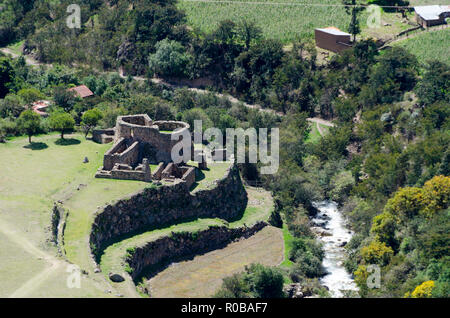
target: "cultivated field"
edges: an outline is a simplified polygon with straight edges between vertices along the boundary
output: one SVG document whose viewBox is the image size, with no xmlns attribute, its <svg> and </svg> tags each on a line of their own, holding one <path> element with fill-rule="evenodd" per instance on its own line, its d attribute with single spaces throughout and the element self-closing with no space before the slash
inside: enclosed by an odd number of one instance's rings
<svg viewBox="0 0 450 318">
<path fill-rule="evenodd" d="M 222 279 L 235 273 L 243 271 L 245 266 L 254 263 L 258 263 L 268 266 L 278 266 L 283 259 L 283 250 L 284 246 L 283 237 L 280 229 L 270 226 L 268 226 L 249 238 L 234 242 L 222 249 L 216 250 L 196 257 L 192 260 L 172 264 L 166 269 L 158 274 L 149 281 L 149 285 L 151 289 L 151 296 L 156 298 L 179 297 L 183 298 L 187 297 L 191 298 L 196 297 L 211 297 L 222 284 Z"/>
<path fill-rule="evenodd" d="M 238 22 L 244 19 L 254 21 L 263 31 L 264 37 L 279 39 L 286 43 L 298 38 L 313 38 L 315 28 L 320 27 L 335 26 L 346 32 L 351 18 L 346 13 L 341 0 L 179 0 L 178 6 L 187 13 L 188 22 L 191 26 L 207 33 L 215 29 L 219 21 L 228 20 Z M 383 12 L 381 18 L 382 25 L 378 28 L 368 28 L 366 22 L 369 15 L 368 12 L 363 12 L 360 18 L 360 23 L 362 30 L 361 37 L 389 38 L 412 26 L 402 21 L 401 14 L 393 12 Z M 410 0 L 410 6 L 437 4 L 450 4 L 448 0 L 439 1 L 431 0 Z M 414 14 L 410 13 L 408 18 L 414 22 Z"/>
<path fill-rule="evenodd" d="M 450 63 L 450 28 L 446 28 L 448 29 L 431 31 L 413 35 L 410 39 L 403 40 L 395 43 L 394 45 L 400 46 L 406 49 L 410 52 L 416 55 L 420 62 L 424 63 L 429 60 L 436 59 L 446 63 Z"/>
<path fill-rule="evenodd" d="M 262 28 L 265 37 L 279 39 L 285 42 L 291 41 L 298 37 L 313 37 L 314 28 L 321 27 L 334 26 L 345 29 L 349 20 L 344 8 L 340 6 L 325 6 L 331 5 L 341 4 L 341 0 L 232 0 L 225 3 L 208 2 L 203 1 L 199 2 L 190 0 L 179 0 L 178 6 L 186 12 L 188 19 L 188 23 L 194 27 L 206 32 L 210 32 L 216 27 L 218 22 L 224 20 L 231 20 L 238 22 L 243 19 L 253 21 Z M 301 4 L 310 4 L 313 6 L 306 6 Z"/>
</svg>

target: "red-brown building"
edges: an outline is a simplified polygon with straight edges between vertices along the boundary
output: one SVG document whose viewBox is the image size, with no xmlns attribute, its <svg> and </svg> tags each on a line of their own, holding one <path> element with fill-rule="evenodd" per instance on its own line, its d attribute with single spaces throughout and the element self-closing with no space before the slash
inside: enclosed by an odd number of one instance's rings
<svg viewBox="0 0 450 318">
<path fill-rule="evenodd" d="M 332 51 L 337 53 L 349 48 L 352 47 L 351 34 L 342 31 L 337 28 L 333 27 L 329 27 L 325 28 L 319 28 L 315 29 L 315 37 L 316 45 L 320 48 Z"/>
<path fill-rule="evenodd" d="M 79 85 L 81 86 L 74 87 L 69 89 L 69 91 L 75 91 L 76 95 L 83 99 L 94 95 L 94 94 L 88 87 L 84 85 Z"/>
</svg>

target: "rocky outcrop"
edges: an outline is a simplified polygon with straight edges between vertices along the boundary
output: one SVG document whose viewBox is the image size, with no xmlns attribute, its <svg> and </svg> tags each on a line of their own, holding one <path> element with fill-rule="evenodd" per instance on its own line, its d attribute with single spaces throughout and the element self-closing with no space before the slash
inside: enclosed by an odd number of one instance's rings
<svg viewBox="0 0 450 318">
<path fill-rule="evenodd" d="M 118 240 L 145 231 L 191 220 L 197 218 L 219 218 L 230 221 L 241 217 L 247 205 L 247 195 L 242 183 L 237 166 L 233 164 L 227 171 L 223 179 L 218 180 L 216 186 L 209 190 L 201 190 L 191 194 L 183 182 L 165 186 L 154 186 L 143 190 L 127 199 L 121 200 L 112 205 L 108 205 L 99 213 L 95 217 L 90 236 L 90 247 L 97 261 L 105 247 Z"/>
<path fill-rule="evenodd" d="M 266 226 L 267 222 L 257 222 L 254 226 L 250 227 L 229 228 L 225 226 L 215 226 L 199 232 L 186 232 L 172 233 L 172 235 L 164 237 L 148 243 L 142 247 L 138 247 L 129 252 L 126 261 L 131 269 L 130 274 L 134 281 L 138 280 L 143 274 L 150 276 L 160 270 L 167 264 L 174 261 L 179 261 L 197 255 L 218 249 L 223 248 L 234 240 L 242 238 L 248 238 Z"/>
</svg>

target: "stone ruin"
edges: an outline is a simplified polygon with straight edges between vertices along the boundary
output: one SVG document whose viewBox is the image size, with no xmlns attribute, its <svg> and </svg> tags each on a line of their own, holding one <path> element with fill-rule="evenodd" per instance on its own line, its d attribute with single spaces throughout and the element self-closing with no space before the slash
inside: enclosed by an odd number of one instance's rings
<svg viewBox="0 0 450 318">
<path fill-rule="evenodd" d="M 101 143 L 114 142 L 113 146 L 104 154 L 103 166 L 97 172 L 95 177 L 100 178 L 106 178 L 144 181 L 149 182 L 153 180 L 163 180 L 171 182 L 184 182 L 189 189 L 195 181 L 195 167 L 187 165 L 186 163 L 176 164 L 171 161 L 171 152 L 173 147 L 180 140 L 172 140 L 171 135 L 176 129 L 178 133 L 183 133 L 184 129 L 188 131 L 190 127 L 187 123 L 179 121 L 154 121 L 146 114 L 139 115 L 119 116 L 117 119 L 115 128 L 94 131 L 94 140 Z M 203 162 L 198 164 L 200 169 L 206 169 L 206 162 Z M 153 164 L 158 165 L 154 172 L 151 171 L 149 164 Z M 194 154 L 193 145 L 191 140 L 192 155 Z"/>
</svg>

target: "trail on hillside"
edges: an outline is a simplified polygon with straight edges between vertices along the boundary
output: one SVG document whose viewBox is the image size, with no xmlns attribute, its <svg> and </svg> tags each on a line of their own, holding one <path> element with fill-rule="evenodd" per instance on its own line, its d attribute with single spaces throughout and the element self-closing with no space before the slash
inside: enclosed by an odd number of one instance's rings
<svg viewBox="0 0 450 318">
<path fill-rule="evenodd" d="M 191 91 L 201 94 L 213 93 L 216 96 L 220 98 L 226 98 L 232 103 L 242 103 L 246 107 L 252 109 L 256 109 L 262 112 L 270 113 L 275 114 L 282 117 L 287 114 L 270 109 L 264 108 L 257 104 L 249 104 L 245 102 L 240 100 L 235 97 L 228 94 L 213 92 L 207 90 L 194 87 L 190 87 L 185 85 L 169 83 L 163 79 L 159 78 L 152 78 L 151 81 L 156 84 L 163 84 L 173 88 L 178 88 L 185 87 Z M 33 66 L 46 66 L 53 67 L 49 64 L 42 63 L 26 55 L 21 55 L 25 57 L 26 64 Z M 308 121 L 313 122 L 319 123 L 331 127 L 335 125 L 327 120 L 315 117 L 313 118 L 308 118 Z M 0 52 L 11 55 L 14 59 L 20 57 L 20 55 L 13 53 L 10 49 L 6 48 L 0 48 Z M 103 73 L 116 73 L 122 78 L 127 78 L 122 69 L 117 72 L 100 72 Z M 133 80 L 140 81 L 145 81 L 146 78 L 139 76 L 132 76 Z"/>
<path fill-rule="evenodd" d="M 55 273 L 58 268 L 66 263 L 41 250 L 34 245 L 26 239 L 19 233 L 10 225 L 3 220 L 0 220 L 0 231 L 6 236 L 13 242 L 19 246 L 27 252 L 36 257 L 44 260 L 50 264 L 50 267 L 45 269 L 40 273 L 36 275 L 24 284 L 9 296 L 10 298 L 19 297 L 26 297 L 30 293 L 35 290 L 46 280 Z"/>
</svg>

